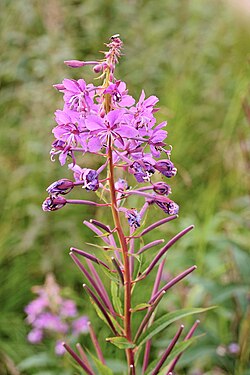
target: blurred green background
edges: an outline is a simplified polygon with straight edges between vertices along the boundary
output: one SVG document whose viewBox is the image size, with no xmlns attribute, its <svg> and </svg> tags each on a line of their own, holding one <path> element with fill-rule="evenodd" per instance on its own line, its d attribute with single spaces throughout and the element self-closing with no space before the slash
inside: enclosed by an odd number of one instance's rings
<svg viewBox="0 0 250 375">
<path fill-rule="evenodd" d="M 43 283 L 46 273 L 53 271 L 58 281 L 77 301 L 82 312 L 89 315 L 100 334 L 101 341 L 107 331 L 97 319 L 82 291 L 82 277 L 69 258 L 68 250 L 71 245 L 83 248 L 83 243 L 92 241 L 92 234 L 82 225 L 82 221 L 93 217 L 101 219 L 105 213 L 71 206 L 52 214 L 42 212 L 41 203 L 46 196 L 45 189 L 53 181 L 70 175 L 66 168 L 50 161 L 49 152 L 53 139 L 51 130 L 54 125 L 53 112 L 62 106 L 62 97 L 53 89 L 52 84 L 61 82 L 63 78 L 80 78 L 81 70 L 72 70 L 63 64 L 64 59 L 101 59 L 100 50 L 111 35 L 119 32 L 124 43 L 124 55 L 118 67 L 117 77 L 127 82 L 130 93 L 137 99 L 143 87 L 147 95 L 157 95 L 160 99 L 158 121 L 168 120 L 169 143 L 174 146 L 172 158 L 178 169 L 178 174 L 172 182 L 173 198 L 181 207 L 178 221 L 156 231 L 148 240 L 170 236 L 193 222 L 197 228 L 180 242 L 169 256 L 165 271 L 175 275 L 193 264 L 197 264 L 198 268 L 194 275 L 173 289 L 159 313 L 171 308 L 218 305 L 217 309 L 201 317 L 200 333 L 206 333 L 196 346 L 187 351 L 177 369 L 177 374 L 248 374 L 249 300 L 249 218 L 249 199 L 248 193 L 250 101 L 249 89 L 250 5 L 245 1 L 191 0 L 94 0 L 52 0 L 48 1 L 30 0 L 2 0 L 0 6 L 1 50 L 0 76 L 1 84 L 0 108 L 1 118 L 0 156 L 1 174 L 0 292 L 0 374 L 26 375 L 70 374 L 71 365 L 68 359 L 57 359 L 53 353 L 53 344 L 50 340 L 35 347 L 27 343 L 26 336 L 29 329 L 25 323 L 24 306 L 33 298 L 31 286 Z M 153 347 L 152 360 L 165 348 L 171 335 L 167 332 L 156 340 Z M 83 76 L 89 83 L 94 76 L 87 67 L 83 72 Z M 229 352 L 231 343 L 237 343 L 240 348 L 238 353 Z M 116 356 L 109 346 L 106 350 L 108 359 Z M 89 337 L 83 337 L 84 344 L 89 345 Z M 117 374 L 121 373 L 118 362 L 111 364 L 118 367 Z M 159 210 L 151 213 L 160 216 Z M 186 322 L 191 325 L 193 318 Z"/>
</svg>

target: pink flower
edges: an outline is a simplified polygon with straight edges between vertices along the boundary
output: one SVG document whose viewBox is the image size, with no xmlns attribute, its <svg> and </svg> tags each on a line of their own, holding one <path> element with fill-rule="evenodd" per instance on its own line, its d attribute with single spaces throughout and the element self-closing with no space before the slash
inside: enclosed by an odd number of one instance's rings
<svg viewBox="0 0 250 375">
<path fill-rule="evenodd" d="M 135 101 L 133 97 L 129 95 L 127 95 L 128 90 L 126 90 L 126 86 L 125 82 L 122 82 L 118 80 L 114 84 L 110 84 L 104 91 L 103 93 L 106 94 L 110 94 L 112 99 L 112 103 L 114 108 L 126 107 L 130 107 L 134 105 Z"/>
<path fill-rule="evenodd" d="M 95 115 L 90 115 L 86 120 L 86 126 L 89 130 L 92 137 L 88 143 L 88 148 L 90 152 L 95 152 L 100 150 L 103 145 L 107 143 L 108 136 L 112 136 L 114 140 L 118 140 L 121 145 L 125 145 L 124 144 L 123 136 L 125 138 L 135 137 L 138 135 L 138 131 L 131 126 L 124 123 L 123 117 L 124 111 L 120 109 L 115 110 L 111 111 L 103 118 L 99 117 Z"/>
<path fill-rule="evenodd" d="M 86 85 L 86 82 L 82 79 L 77 80 L 64 79 L 61 84 L 53 86 L 59 90 L 59 91 L 64 92 L 64 100 L 68 108 L 75 111 L 89 113 L 94 106 L 93 97 L 94 93 L 92 92 L 94 85 Z"/>
</svg>

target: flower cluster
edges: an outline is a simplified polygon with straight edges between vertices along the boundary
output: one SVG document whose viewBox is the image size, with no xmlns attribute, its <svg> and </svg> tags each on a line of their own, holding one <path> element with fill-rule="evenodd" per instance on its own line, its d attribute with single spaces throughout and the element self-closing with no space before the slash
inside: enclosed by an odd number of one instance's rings
<svg viewBox="0 0 250 375">
<path fill-rule="evenodd" d="M 49 274 L 46 278 L 45 285 L 33 287 L 33 292 L 39 295 L 38 297 L 28 304 L 25 309 L 27 316 L 26 321 L 32 326 L 32 330 L 28 333 L 28 341 L 34 344 L 41 342 L 45 336 L 49 334 L 57 338 L 55 349 L 56 354 L 61 355 L 65 351 L 62 345 L 63 338 L 67 335 L 71 334 L 73 338 L 78 338 L 80 334 L 88 332 L 88 320 L 87 316 L 79 316 L 74 300 L 62 298 L 60 286 L 56 282 L 53 275 Z"/>
<path fill-rule="evenodd" d="M 163 182 L 153 182 L 154 175 L 159 174 L 164 178 L 168 179 L 176 175 L 177 170 L 170 159 L 171 149 L 165 142 L 167 135 L 165 128 L 166 122 L 158 124 L 154 115 L 158 110 L 155 106 L 159 99 L 155 96 L 146 97 L 143 89 L 137 102 L 128 92 L 125 82 L 118 80 L 114 77 L 114 69 L 120 55 L 122 43 L 118 35 L 114 35 L 107 45 L 109 49 L 105 54 L 104 60 L 87 62 L 74 60 L 65 63 L 74 68 L 92 64 L 94 72 L 101 73 L 101 77 L 105 77 L 103 85 L 87 84 L 82 78 L 78 80 L 65 79 L 59 84 L 53 86 L 64 95 L 64 109 L 55 111 L 55 120 L 57 124 L 52 131 L 55 137 L 51 151 L 51 157 L 53 161 L 55 156 L 59 154 L 59 160 L 62 166 L 69 160 L 68 166 L 73 172 L 75 182 L 64 179 L 54 182 L 47 190 L 50 196 L 45 200 L 42 208 L 46 211 L 53 211 L 61 208 L 67 203 L 75 203 L 61 196 L 70 192 L 75 185 L 80 185 L 88 191 L 96 191 L 105 187 L 99 181 L 99 175 L 107 165 L 109 144 L 112 143 L 112 158 L 116 168 L 123 168 L 133 175 L 137 183 L 142 184 L 149 183 L 147 189 L 152 190 L 152 194 L 144 193 L 146 187 L 137 189 L 149 204 L 154 203 L 167 214 L 178 214 L 179 206 L 167 197 L 171 192 L 170 186 Z M 98 171 L 77 165 L 77 155 L 86 153 L 98 155 L 104 160 Z M 126 213 L 130 226 L 139 226 L 139 216 L 135 220 L 131 220 L 131 212 Z M 123 188 L 115 191 L 119 195 L 122 189 L 125 197 L 132 194 Z"/>
</svg>

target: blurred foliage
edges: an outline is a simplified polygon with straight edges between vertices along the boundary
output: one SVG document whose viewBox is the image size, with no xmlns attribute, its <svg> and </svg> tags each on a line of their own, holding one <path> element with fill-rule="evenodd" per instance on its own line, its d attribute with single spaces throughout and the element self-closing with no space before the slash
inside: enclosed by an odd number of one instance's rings
<svg viewBox="0 0 250 375">
<path fill-rule="evenodd" d="M 250 122 L 242 108 L 242 103 L 250 103 L 249 86 L 249 20 L 231 9 L 228 1 L 205 0 L 201 2 L 194 0 L 124 0 L 51 0 L 47 2 L 36 0 L 2 0 L 0 7 L 1 51 L 0 73 L 1 153 L 1 212 L 0 259 L 1 265 L 0 374 L 25 375 L 71 374 L 72 362 L 67 358 L 57 359 L 49 342 L 34 347 L 27 343 L 23 308 L 32 299 L 31 286 L 43 283 L 46 272 L 53 271 L 60 283 L 70 289 L 84 312 L 90 316 L 101 338 L 108 333 L 98 320 L 81 291 L 82 277 L 69 259 L 68 250 L 71 245 L 83 247 L 83 242 L 92 242 L 92 234 L 81 224 L 84 219 L 94 217 L 101 220 L 105 213 L 91 209 L 70 207 L 53 214 L 42 213 L 40 206 L 45 196 L 45 188 L 56 179 L 69 176 L 69 171 L 48 159 L 52 140 L 53 112 L 62 105 L 61 97 L 52 88 L 52 83 L 59 83 L 65 77 L 78 77 L 79 73 L 64 66 L 63 59 L 96 59 L 96 51 L 103 49 L 103 44 L 112 35 L 119 32 L 124 42 L 124 55 L 118 68 L 118 77 L 126 81 L 131 94 L 138 99 L 142 86 L 148 95 L 156 94 L 160 99 L 159 121 L 168 118 L 169 142 L 174 146 L 173 160 L 180 171 L 172 183 L 174 199 L 182 206 L 178 223 L 169 224 L 167 234 L 165 227 L 154 231 L 154 237 L 148 236 L 149 240 L 170 236 L 191 223 L 196 224 L 196 229 L 178 244 L 169 255 L 166 271 L 175 275 L 194 263 L 199 267 L 196 273 L 169 293 L 159 313 L 180 307 L 219 305 L 217 309 L 202 316 L 200 332 L 207 334 L 184 355 L 177 370 L 178 374 L 248 374 L 249 336 L 249 227 L 249 199 L 247 189 L 249 141 L 247 137 Z M 104 343 L 110 366 L 119 374 L 123 365 L 113 348 Z M 171 329 L 155 342 L 152 353 L 153 360 L 166 346 L 171 335 Z M 234 354 L 228 350 L 230 343 L 238 343 L 241 352 Z M 89 83 L 94 75 L 86 68 L 83 76 Z M 152 208 L 149 221 L 159 216 L 159 211 Z M 91 347 L 89 339 L 84 337 L 84 345 Z M 192 324 L 190 317 L 186 323 Z"/>
</svg>

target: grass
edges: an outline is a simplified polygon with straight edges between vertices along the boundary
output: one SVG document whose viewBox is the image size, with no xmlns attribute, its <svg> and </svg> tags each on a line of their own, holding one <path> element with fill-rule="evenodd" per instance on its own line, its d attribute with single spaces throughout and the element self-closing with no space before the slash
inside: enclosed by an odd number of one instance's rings
<svg viewBox="0 0 250 375">
<path fill-rule="evenodd" d="M 2 362 L 0 372 L 4 374 L 51 374 L 62 373 L 63 361 L 54 359 L 52 347 L 49 343 L 36 347 L 27 344 L 23 309 L 32 297 L 30 286 L 42 283 L 47 272 L 53 271 L 61 285 L 79 292 L 78 300 L 83 312 L 91 315 L 104 336 L 104 332 L 80 294 L 81 277 L 69 260 L 68 250 L 71 245 L 80 247 L 83 241 L 91 242 L 91 235 L 81 224 L 83 219 L 104 216 L 102 211 L 85 210 L 81 211 L 71 207 L 51 215 L 41 212 L 40 205 L 45 196 L 45 188 L 56 179 L 69 176 L 69 171 L 49 161 L 49 151 L 52 140 L 53 112 L 63 104 L 51 85 L 67 77 L 76 77 L 76 72 L 65 67 L 61 61 L 72 58 L 88 59 L 95 56 L 109 36 L 119 32 L 125 43 L 124 56 L 119 66 L 119 76 L 126 81 L 131 94 L 137 98 L 143 86 L 147 95 L 156 94 L 160 99 L 161 114 L 158 121 L 168 119 L 169 143 L 173 145 L 173 159 L 179 172 L 172 184 L 175 201 L 181 205 L 180 217 L 177 223 L 169 226 L 169 232 L 173 233 L 194 222 L 196 228 L 169 256 L 167 270 L 176 273 L 191 264 L 197 263 L 198 269 L 188 284 L 182 284 L 169 296 L 164 309 L 173 307 L 206 306 L 216 303 L 219 307 L 202 321 L 200 330 L 207 335 L 183 357 L 177 373 L 190 374 L 197 369 L 207 374 L 247 374 L 246 336 L 249 331 L 247 298 L 249 253 L 248 249 L 249 237 L 247 223 L 249 216 L 247 190 L 247 135 L 249 124 L 242 108 L 243 101 L 249 101 L 249 26 L 222 1 L 158 1 L 156 7 L 154 1 L 68 1 L 32 2 L 28 0 L 10 2 L 6 0 L 1 3 L 1 42 L 2 60 L 0 64 L 1 94 L 0 104 L 1 122 L 0 154 L 1 170 L 1 234 L 0 239 L 1 285 L 0 298 L 2 307 L 0 326 Z M 49 363 L 40 361 L 18 367 L 20 362 L 42 352 L 46 352 L 50 346 Z M 230 354 L 227 348 L 231 342 L 238 342 L 242 350 L 238 356 Z M 166 344 L 166 337 L 160 337 L 152 352 L 155 357 Z M 91 71 L 85 69 L 84 76 L 89 82 L 92 78 Z M 226 349 L 224 356 L 218 354 L 221 347 Z M 154 236 L 166 235 L 160 229 Z M 110 358 L 114 355 L 110 349 L 106 348 Z M 40 363 L 47 363 L 43 369 Z"/>
</svg>

